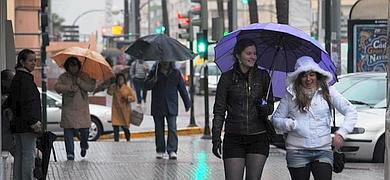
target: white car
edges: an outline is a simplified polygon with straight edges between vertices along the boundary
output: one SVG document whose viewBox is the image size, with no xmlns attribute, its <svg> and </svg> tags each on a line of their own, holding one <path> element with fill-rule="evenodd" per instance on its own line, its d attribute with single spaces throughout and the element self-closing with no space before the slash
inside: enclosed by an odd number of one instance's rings
<svg viewBox="0 0 390 180">
<path fill-rule="evenodd" d="M 89 141 L 97 141 L 102 134 L 111 133 L 113 130 L 111 122 L 111 107 L 104 106 L 100 105 L 90 104 L 89 106 L 91 117 L 91 122 L 92 120 L 91 126 L 89 132 Z M 60 128 L 62 99 L 61 95 L 51 91 L 47 91 L 47 130 L 52 132 L 57 135 L 63 136 L 63 128 Z M 40 93 L 42 88 L 39 88 Z"/>
<path fill-rule="evenodd" d="M 385 122 L 386 100 L 386 73 L 370 73 L 367 72 L 363 73 L 353 73 L 344 75 L 339 77 L 339 81 L 334 85 L 337 90 L 354 105 L 356 106 L 358 113 L 358 121 L 352 133 L 347 135 L 344 146 L 341 149 L 345 154 L 348 159 L 377 162 L 384 162 L 385 144 Z M 343 119 L 342 115 L 336 112 L 336 126 L 340 125 Z"/>
<path fill-rule="evenodd" d="M 217 86 L 219 79 L 222 74 L 218 67 L 215 63 L 211 62 L 212 63 L 207 63 L 208 69 L 208 89 L 209 93 L 215 94 L 216 92 Z M 203 64 L 204 65 L 199 65 L 195 67 L 194 79 L 195 93 L 198 95 L 200 95 L 204 93 L 204 69 L 205 65 Z"/>
</svg>

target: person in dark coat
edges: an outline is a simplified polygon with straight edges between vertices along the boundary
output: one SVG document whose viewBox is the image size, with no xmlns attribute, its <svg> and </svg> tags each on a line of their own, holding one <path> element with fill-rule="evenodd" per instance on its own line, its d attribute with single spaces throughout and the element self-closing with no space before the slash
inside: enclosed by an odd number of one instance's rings
<svg viewBox="0 0 390 180">
<path fill-rule="evenodd" d="M 161 62 L 154 67 L 149 74 L 145 82 L 145 88 L 152 91 L 151 114 L 153 116 L 155 124 L 155 140 L 156 146 L 157 158 L 163 158 L 166 151 L 171 159 L 176 159 L 177 157 L 178 142 L 176 120 L 178 113 L 178 90 L 183 100 L 185 107 L 186 111 L 190 110 L 191 101 L 188 95 L 181 73 L 175 66 L 174 62 Z M 168 128 L 168 134 L 167 147 L 165 143 L 164 132 L 164 118 L 168 119 L 167 120 Z"/>
<path fill-rule="evenodd" d="M 30 73 L 34 70 L 36 63 L 36 54 L 31 50 L 27 49 L 23 49 L 18 55 L 17 59 L 16 72 L 11 84 L 11 97 L 12 109 L 15 116 L 11 122 L 11 131 L 14 135 L 16 145 L 15 150 L 13 170 L 13 180 L 26 180 L 33 179 L 33 171 L 36 146 L 36 142 L 38 134 L 42 133 L 41 114 L 41 103 L 40 94 L 36 85 L 34 82 L 34 76 Z"/>
<path fill-rule="evenodd" d="M 1 122 L 2 126 L 2 150 L 5 151 L 9 151 L 13 156 L 15 152 L 15 145 L 13 136 L 11 132 L 10 123 L 13 117 L 13 113 L 12 111 L 10 93 L 11 95 L 11 90 L 10 88 L 12 80 L 15 74 L 12 70 L 8 69 L 4 69 L 6 70 L 1 71 L 1 97 L 2 107 L 1 105 L 2 118 Z"/>
<path fill-rule="evenodd" d="M 271 82 L 269 74 L 267 72 L 256 67 L 257 56 L 256 53 L 256 44 L 252 41 L 248 39 L 241 39 L 236 43 L 233 53 L 236 61 L 232 69 L 222 74 L 217 86 L 214 108 L 214 116 L 212 130 L 212 140 L 213 146 L 212 151 L 216 157 L 221 158 L 221 148 L 223 153 L 222 156 L 224 163 L 225 175 L 225 179 L 243 179 L 244 171 L 246 169 L 246 179 L 261 179 L 263 168 L 269 153 L 269 141 L 266 134 L 266 128 L 265 124 L 269 115 L 273 113 L 273 101 L 272 86 L 268 97 L 266 93 Z M 225 131 L 222 147 L 221 135 L 223 124 L 225 127 Z"/>
</svg>

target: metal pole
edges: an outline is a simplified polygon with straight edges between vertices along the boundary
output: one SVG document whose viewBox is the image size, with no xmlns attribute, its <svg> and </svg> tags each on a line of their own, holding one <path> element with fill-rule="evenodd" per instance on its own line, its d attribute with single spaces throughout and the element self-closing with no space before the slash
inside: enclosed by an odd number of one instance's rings
<svg viewBox="0 0 390 180">
<path fill-rule="evenodd" d="M 204 69 L 204 89 L 205 115 L 205 123 L 203 135 L 201 138 L 204 139 L 211 139 L 211 133 L 209 123 L 210 125 L 209 118 L 209 102 L 208 83 L 208 68 L 207 64 L 208 56 L 208 49 L 207 51 L 208 46 L 207 45 L 206 50 L 204 57 L 205 66 Z M 207 40 L 208 42 L 208 30 L 203 30 L 203 33 Z"/>
<path fill-rule="evenodd" d="M 237 7 L 237 0 L 231 0 L 232 2 L 232 26 L 233 30 L 236 30 L 237 28 L 237 12 L 238 14 Z"/>
<path fill-rule="evenodd" d="M 228 14 L 228 31 L 231 32 L 233 31 L 233 25 L 232 18 L 233 20 L 232 13 L 232 0 L 229 0 L 228 3 L 228 10 L 227 8 Z"/>
<path fill-rule="evenodd" d="M 169 19 L 167 9 L 167 0 L 161 0 L 162 8 L 163 21 L 163 25 L 165 28 L 164 34 L 167 34 L 165 35 L 170 36 L 169 27 Z"/>
<path fill-rule="evenodd" d="M 128 0 L 124 0 L 124 34 L 128 35 L 129 33 L 129 2 Z M 130 37 L 126 36 L 125 35 L 125 39 L 127 39 Z"/>
<path fill-rule="evenodd" d="M 6 30 L 7 12 L 7 1 L 0 1 L 0 33 L 0 39 L 2 39 L 2 41 L 0 41 L 0 65 L 2 70 L 5 66 L 6 62 L 6 42 L 3 40 L 6 39 L 6 33 L 2 33 L 7 31 Z M 0 162 L 0 178 L 1 180 L 5 179 L 4 173 L 5 175 L 5 170 L 4 166 L 6 158 L 1 157 Z M 2 148 L 2 131 L 0 127 L 0 148 Z M 2 118 L 0 115 L 0 123 L 2 123 Z M 1 90 L 0 88 L 0 92 L 1 94 Z M 1 105 L 0 103 L 0 107 L 1 109 Z"/>
<path fill-rule="evenodd" d="M 386 88 L 387 96 L 387 100 L 386 98 L 387 104 L 386 108 L 385 123 L 385 161 L 384 159 L 385 166 L 385 170 L 384 168 L 385 175 L 384 179 L 390 179 L 390 171 L 389 160 L 390 140 L 390 119 L 389 102 L 390 95 L 389 91 L 390 85 L 390 71 L 387 71 L 387 90 Z M 387 56 L 388 60 L 387 67 L 389 70 L 390 62 L 390 48 L 389 43 L 387 43 Z M 390 28 L 387 28 L 387 42 L 389 42 L 390 42 Z M 389 26 L 390 22 L 390 11 L 388 11 L 388 21 L 387 23 Z M 388 10 L 390 7 L 390 0 L 388 0 Z"/>
<path fill-rule="evenodd" d="M 330 56 L 331 48 L 331 18 L 331 2 L 330 0 L 326 0 L 325 3 L 325 49 L 329 54 Z"/>
<path fill-rule="evenodd" d="M 258 14 L 257 1 L 255 0 L 249 0 L 249 11 L 250 21 L 251 25 L 253 23 L 258 23 Z"/>
<path fill-rule="evenodd" d="M 190 122 L 188 126 L 189 127 L 197 127 L 197 126 L 194 115 L 194 103 L 195 99 L 194 92 L 194 66 L 193 59 L 191 59 L 190 62 L 190 95 L 191 101 L 190 118 Z M 191 51 L 193 52 L 193 41 L 189 41 L 189 46 Z"/>
<path fill-rule="evenodd" d="M 225 22 L 224 11 L 223 0 L 217 0 L 217 6 L 218 12 L 218 16 L 222 18 L 222 26 L 224 32 L 225 30 L 225 24 L 224 20 Z"/>
<path fill-rule="evenodd" d="M 150 9 L 150 0 L 148 0 L 147 4 L 148 3 L 147 5 L 148 9 L 147 19 L 148 17 L 148 34 L 152 33 L 151 32 L 151 24 L 150 20 L 151 22 Z"/>
<path fill-rule="evenodd" d="M 134 0 L 135 2 L 134 1 L 135 5 L 135 35 L 137 39 L 140 37 L 140 18 L 141 20 L 140 13 L 140 0 Z"/>
<path fill-rule="evenodd" d="M 333 18 L 331 19 L 332 23 L 331 27 L 332 31 L 331 38 L 331 58 L 335 64 L 336 66 L 337 74 L 340 75 L 341 73 L 341 50 L 340 23 L 340 15 L 341 17 L 340 8 L 340 0 L 332 0 L 332 13 L 331 13 Z"/>
<path fill-rule="evenodd" d="M 42 36 L 41 41 L 40 55 L 41 63 L 41 78 L 42 98 L 42 115 L 43 131 L 45 132 L 47 129 L 47 95 L 46 97 L 47 89 L 47 85 L 46 66 L 46 44 L 43 42 L 44 40 L 43 36 Z M 46 28 L 46 26 L 42 26 L 41 24 L 41 31 L 42 35 L 47 31 Z M 41 7 L 41 13 L 45 13 L 45 7 Z M 77 19 L 73 22 L 75 23 Z"/>
</svg>

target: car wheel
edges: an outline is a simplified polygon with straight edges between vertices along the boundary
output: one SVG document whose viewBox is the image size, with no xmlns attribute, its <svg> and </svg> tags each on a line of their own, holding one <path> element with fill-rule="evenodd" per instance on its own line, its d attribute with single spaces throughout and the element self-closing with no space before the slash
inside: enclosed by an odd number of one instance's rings
<svg viewBox="0 0 390 180">
<path fill-rule="evenodd" d="M 385 150 L 385 140 L 384 136 L 381 136 L 377 142 L 375 146 L 374 153 L 373 152 L 373 157 L 372 161 L 375 163 L 382 163 L 384 162 Z"/>
<path fill-rule="evenodd" d="M 90 141 L 94 141 L 98 140 L 100 136 L 102 133 L 103 129 L 101 124 L 99 120 L 95 117 L 91 116 L 91 126 L 89 130 L 89 135 L 88 140 Z"/>
</svg>

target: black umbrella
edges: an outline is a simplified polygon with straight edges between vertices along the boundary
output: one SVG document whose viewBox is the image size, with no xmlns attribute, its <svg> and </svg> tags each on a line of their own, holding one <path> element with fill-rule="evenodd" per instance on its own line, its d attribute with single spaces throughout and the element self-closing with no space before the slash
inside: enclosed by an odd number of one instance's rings
<svg viewBox="0 0 390 180">
<path fill-rule="evenodd" d="M 41 174 L 38 179 L 40 180 L 43 179 L 43 180 L 46 179 L 48 168 L 50 157 L 51 151 L 53 148 L 54 157 L 56 161 L 53 145 L 53 142 L 56 140 L 57 136 L 53 133 L 49 131 L 46 131 L 46 132 L 42 134 L 42 136 L 38 138 L 37 144 L 37 148 L 42 152 L 42 160 L 39 164 L 41 167 Z"/>
<path fill-rule="evenodd" d="M 175 39 L 163 34 L 156 34 L 144 36 L 138 39 L 134 42 L 130 44 L 130 45 L 126 51 L 126 53 L 138 59 L 149 61 L 179 61 L 188 60 L 194 58 L 195 56 L 193 52 L 185 46 Z"/>
</svg>

